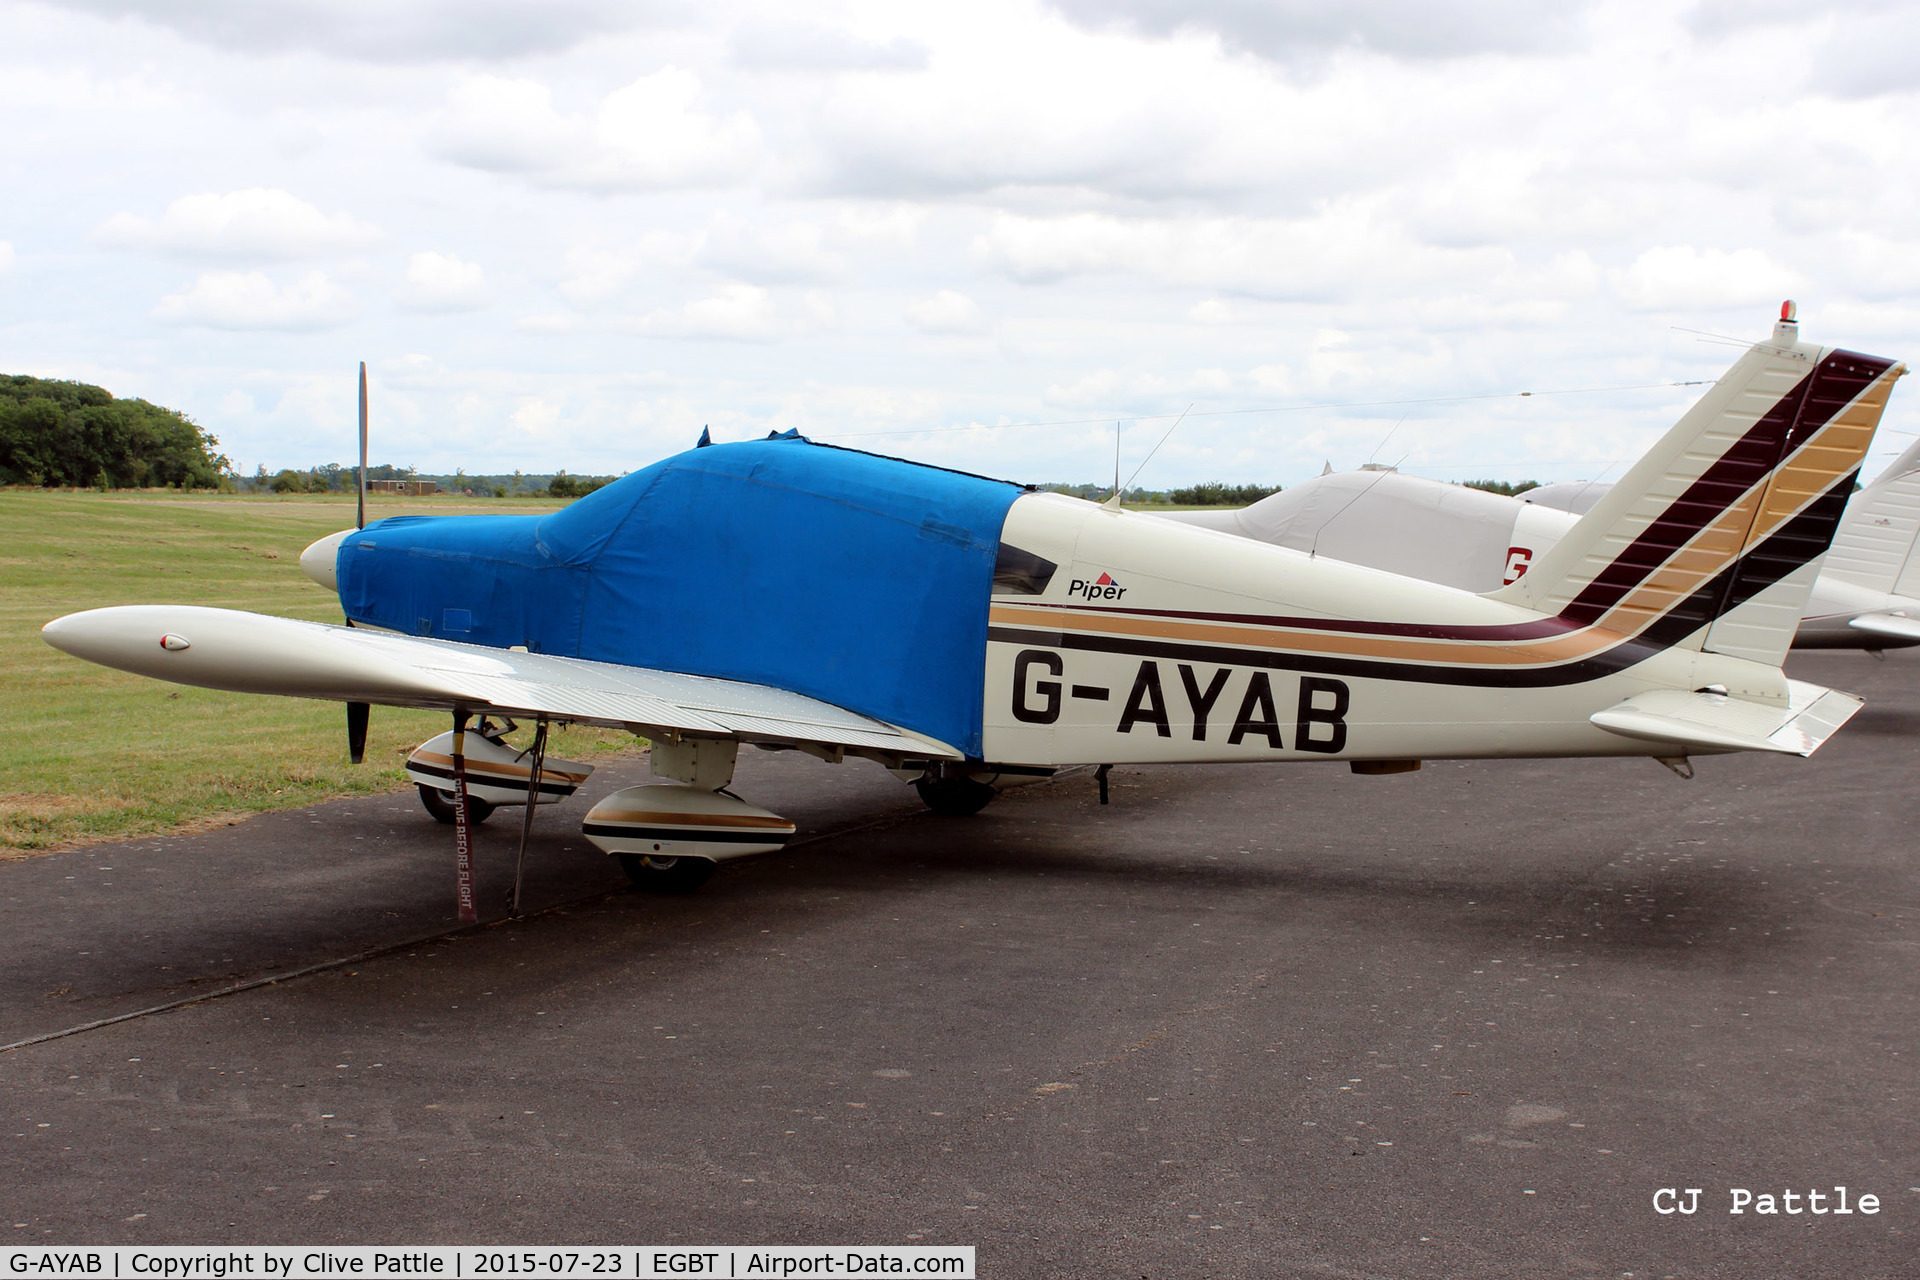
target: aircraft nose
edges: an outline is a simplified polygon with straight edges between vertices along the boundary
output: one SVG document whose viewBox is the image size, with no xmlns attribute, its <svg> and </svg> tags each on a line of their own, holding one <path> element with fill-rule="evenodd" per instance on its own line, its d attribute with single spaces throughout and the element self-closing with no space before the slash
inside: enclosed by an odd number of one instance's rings
<svg viewBox="0 0 1920 1280">
<path fill-rule="evenodd" d="M 357 530 L 348 529 L 337 532 L 314 542 L 303 551 L 300 557 L 300 567 L 309 578 L 330 591 L 338 592 L 336 565 L 340 546 L 345 538 Z"/>
</svg>

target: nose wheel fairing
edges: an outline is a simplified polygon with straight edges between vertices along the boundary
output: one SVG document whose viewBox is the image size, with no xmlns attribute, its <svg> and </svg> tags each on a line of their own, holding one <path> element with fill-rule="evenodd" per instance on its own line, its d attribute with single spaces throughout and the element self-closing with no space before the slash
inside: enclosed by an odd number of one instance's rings
<svg viewBox="0 0 1920 1280">
<path fill-rule="evenodd" d="M 482 729 L 466 733 L 464 763 L 468 796 L 493 808 L 527 803 L 533 753 L 515 748 Z M 410 754 L 405 768 L 409 778 L 425 791 L 432 790 L 449 797 L 453 790 L 453 734 L 449 731 L 422 744 Z M 557 803 L 573 794 L 593 772 L 592 764 L 548 758 L 542 762 L 535 800 L 541 805 Z M 428 810 L 434 812 L 433 801 L 425 800 Z"/>
</svg>

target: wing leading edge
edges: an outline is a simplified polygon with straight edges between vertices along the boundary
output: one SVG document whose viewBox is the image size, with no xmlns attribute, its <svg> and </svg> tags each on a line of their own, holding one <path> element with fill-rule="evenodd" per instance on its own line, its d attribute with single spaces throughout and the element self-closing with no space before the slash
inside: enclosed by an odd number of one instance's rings
<svg viewBox="0 0 1920 1280">
<path fill-rule="evenodd" d="M 896 760 L 959 760 L 963 754 L 947 744 L 813 698 L 771 686 L 558 656 L 528 653 L 197 606 L 121 606 L 74 613 L 45 624 L 42 638 L 64 652 L 105 666 L 178 683 L 230 691 L 554 719 L 629 730 L 653 738 L 681 735 L 777 746 L 814 746 Z"/>
</svg>

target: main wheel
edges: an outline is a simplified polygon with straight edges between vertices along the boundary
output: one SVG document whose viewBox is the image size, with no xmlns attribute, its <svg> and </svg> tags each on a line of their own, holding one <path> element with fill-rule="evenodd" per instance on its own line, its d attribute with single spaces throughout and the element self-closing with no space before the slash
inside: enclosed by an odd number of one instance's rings
<svg viewBox="0 0 1920 1280">
<path fill-rule="evenodd" d="M 453 793 L 418 783 L 418 789 L 423 806 L 432 817 L 443 824 L 454 824 L 456 820 L 455 799 Z M 489 802 L 468 795 L 468 819 L 475 823 L 485 822 L 494 812 L 495 806 Z"/>
<path fill-rule="evenodd" d="M 616 855 L 634 887 L 643 892 L 663 894 L 685 894 L 697 890 L 713 876 L 719 865 L 712 859 L 695 856 L 662 857 L 655 855 L 623 853 Z"/>
<path fill-rule="evenodd" d="M 946 776 L 916 780 L 915 786 L 921 799 L 933 811 L 944 816 L 969 816 L 982 810 L 998 793 L 992 785 L 961 776 Z"/>
</svg>

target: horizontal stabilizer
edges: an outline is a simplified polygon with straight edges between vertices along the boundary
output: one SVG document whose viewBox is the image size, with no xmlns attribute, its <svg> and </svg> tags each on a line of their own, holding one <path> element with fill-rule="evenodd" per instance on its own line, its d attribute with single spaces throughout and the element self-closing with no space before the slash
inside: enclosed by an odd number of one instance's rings
<svg viewBox="0 0 1920 1280">
<path fill-rule="evenodd" d="M 1916 619 L 1903 612 L 1875 612 L 1858 615 L 1847 622 L 1850 627 L 1876 635 L 1908 641 L 1920 641 L 1920 619 Z"/>
<path fill-rule="evenodd" d="M 1589 717 L 1596 726 L 1627 737 L 1656 742 L 1671 743 L 1687 751 L 1714 752 L 1749 750 L 1809 756 L 1859 709 L 1864 702 L 1853 695 L 1789 679 L 1789 701 L 1785 707 L 1741 699 L 1710 691 L 1652 690 Z"/>
</svg>

